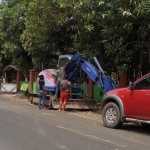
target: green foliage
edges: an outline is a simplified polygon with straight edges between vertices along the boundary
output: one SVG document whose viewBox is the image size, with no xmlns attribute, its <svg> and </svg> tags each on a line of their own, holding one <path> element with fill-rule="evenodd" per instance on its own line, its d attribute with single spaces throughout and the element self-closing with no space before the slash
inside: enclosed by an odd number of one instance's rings
<svg viewBox="0 0 150 150">
<path fill-rule="evenodd" d="M 94 0 L 42 0 L 5 0 L 0 6 L 1 13 L 0 16 L 0 45 L 4 56 L 15 65 L 17 64 L 22 70 L 27 70 L 33 68 L 40 68 L 41 64 L 48 68 L 55 66 L 58 55 L 66 53 L 71 53 L 75 51 L 86 55 L 90 60 L 93 56 L 97 56 L 101 64 L 107 72 L 117 71 L 118 72 L 126 72 L 134 65 L 138 66 L 141 58 L 140 57 L 145 57 L 148 63 L 148 55 L 150 47 L 149 37 L 150 29 L 149 20 L 150 10 L 150 1 L 148 0 Z"/>
<path fill-rule="evenodd" d="M 3 54 L 4 58 L 9 60 L 10 61 L 12 65 L 17 65 L 19 69 L 24 71 L 24 73 L 28 73 L 27 72 L 31 66 L 32 62 L 30 56 L 29 58 L 28 53 L 25 52 L 19 39 L 20 39 L 20 37 L 25 28 L 25 22 L 24 9 L 22 6 L 22 5 L 19 0 L 6 0 L 8 1 L 4 1 L 1 6 L 1 11 L 0 30 L 0 36 L 2 41 L 1 42 L 2 51 L 0 52 Z"/>
<path fill-rule="evenodd" d="M 119 72 L 124 72 L 128 71 L 130 66 L 131 66 L 132 62 L 136 60 L 137 65 L 140 65 L 139 62 L 142 44 L 147 49 L 149 48 L 145 46 L 149 38 L 149 30 L 148 26 L 149 14 L 149 2 L 148 0 L 140 1 L 141 0 L 133 1 L 125 1 L 115 0 L 113 1 L 107 1 L 107 3 L 105 3 L 105 8 L 103 16 L 104 16 L 103 19 L 105 23 L 105 26 L 101 33 L 103 38 L 103 42 L 105 46 L 107 57 L 113 57 L 113 65 L 116 65 Z M 137 60 L 137 55 L 139 56 Z"/>
</svg>

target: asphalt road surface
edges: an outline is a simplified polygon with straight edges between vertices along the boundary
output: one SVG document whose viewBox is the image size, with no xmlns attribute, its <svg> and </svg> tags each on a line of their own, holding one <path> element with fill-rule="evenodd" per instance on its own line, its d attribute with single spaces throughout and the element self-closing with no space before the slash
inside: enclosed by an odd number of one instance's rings
<svg viewBox="0 0 150 150">
<path fill-rule="evenodd" d="M 64 112 L 58 112 L 55 110 L 41 110 L 36 107 L 30 106 L 25 102 L 16 101 L 12 99 L 6 99 L 0 95 L 0 150 L 150 150 L 150 132 L 139 125 L 127 124 L 122 127 L 122 129 L 111 129 L 103 127 L 101 119 L 96 119 L 93 117 L 85 117 L 77 112 L 75 113 L 70 111 Z"/>
</svg>

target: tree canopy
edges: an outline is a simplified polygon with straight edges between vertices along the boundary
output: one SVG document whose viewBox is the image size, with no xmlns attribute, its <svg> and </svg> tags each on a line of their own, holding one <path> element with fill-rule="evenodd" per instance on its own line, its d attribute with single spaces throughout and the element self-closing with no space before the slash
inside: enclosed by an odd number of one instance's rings
<svg viewBox="0 0 150 150">
<path fill-rule="evenodd" d="M 87 56 L 90 60 L 95 55 L 98 59 L 103 67 L 108 73 L 114 71 L 119 73 L 128 71 L 139 76 L 150 69 L 150 49 L 149 34 L 150 27 L 149 23 L 150 19 L 150 0 L 95 0 L 40 0 L 3 0 L 0 6 L 0 45 L 2 61 L 4 64 L 12 63 L 25 72 L 32 68 L 39 69 L 41 68 L 41 63 L 44 67 L 51 68 L 56 66 L 58 55 L 68 53 L 78 52 Z"/>
</svg>

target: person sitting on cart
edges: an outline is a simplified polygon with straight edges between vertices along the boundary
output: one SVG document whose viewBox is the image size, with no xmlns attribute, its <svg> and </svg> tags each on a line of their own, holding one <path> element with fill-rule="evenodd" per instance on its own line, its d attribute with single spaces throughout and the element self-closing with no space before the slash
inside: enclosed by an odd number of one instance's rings
<svg viewBox="0 0 150 150">
<path fill-rule="evenodd" d="M 61 67 L 58 65 L 57 66 L 57 71 L 56 69 L 57 75 L 56 86 L 55 97 L 58 98 L 59 98 L 59 94 L 60 90 L 59 91 L 60 83 L 63 79 L 65 72 L 65 66 Z"/>
</svg>

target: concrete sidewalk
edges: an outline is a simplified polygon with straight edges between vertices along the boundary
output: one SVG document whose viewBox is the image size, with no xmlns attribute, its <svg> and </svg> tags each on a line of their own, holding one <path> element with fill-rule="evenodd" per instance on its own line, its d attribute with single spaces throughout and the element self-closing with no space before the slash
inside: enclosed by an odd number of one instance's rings
<svg viewBox="0 0 150 150">
<path fill-rule="evenodd" d="M 5 100 L 10 101 L 13 97 L 13 95 L 11 94 L 12 95 L 4 93 L 0 93 L 0 100 Z"/>
<path fill-rule="evenodd" d="M 12 94 L 4 93 L 0 93 L 0 100 L 13 101 L 23 101 L 27 102 L 27 99 L 19 99 L 17 94 Z"/>
</svg>

